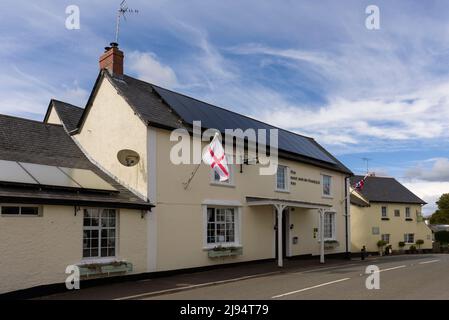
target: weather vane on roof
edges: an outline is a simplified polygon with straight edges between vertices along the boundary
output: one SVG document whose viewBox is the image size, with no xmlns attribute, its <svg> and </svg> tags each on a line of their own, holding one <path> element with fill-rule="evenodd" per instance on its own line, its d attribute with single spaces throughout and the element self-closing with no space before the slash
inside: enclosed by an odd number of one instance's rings
<svg viewBox="0 0 449 320">
<path fill-rule="evenodd" d="M 121 3 L 117 13 L 116 28 L 115 43 L 118 43 L 120 30 L 120 23 L 122 16 L 125 21 L 126 21 L 126 13 L 138 13 L 140 12 L 136 9 L 130 9 L 127 4 L 126 1 L 127 0 L 123 0 Z"/>
</svg>

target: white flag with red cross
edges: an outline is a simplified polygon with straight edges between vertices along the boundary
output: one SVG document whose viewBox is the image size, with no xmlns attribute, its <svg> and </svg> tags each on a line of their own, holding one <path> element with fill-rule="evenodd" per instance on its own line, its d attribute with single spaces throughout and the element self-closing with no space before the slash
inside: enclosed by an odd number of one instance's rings
<svg viewBox="0 0 449 320">
<path fill-rule="evenodd" d="M 219 175 L 221 181 L 227 181 L 230 175 L 225 153 L 222 145 L 218 138 L 220 134 L 216 133 L 214 137 L 209 146 L 205 148 L 202 157 L 203 161 L 208 165 L 210 165 L 213 170 Z"/>
</svg>

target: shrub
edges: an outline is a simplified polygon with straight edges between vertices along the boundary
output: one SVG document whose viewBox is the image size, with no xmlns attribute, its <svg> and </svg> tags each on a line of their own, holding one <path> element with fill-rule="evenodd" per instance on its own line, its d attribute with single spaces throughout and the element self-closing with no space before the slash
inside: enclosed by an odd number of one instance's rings
<svg viewBox="0 0 449 320">
<path fill-rule="evenodd" d="M 412 252 L 416 252 L 417 249 L 415 245 L 411 245 L 409 249 L 411 253 Z"/>
<path fill-rule="evenodd" d="M 417 247 L 420 248 L 422 244 L 423 245 L 424 244 L 424 240 L 420 239 L 419 238 L 416 242 Z"/>
<path fill-rule="evenodd" d="M 442 244 L 446 244 L 449 243 L 449 231 L 437 231 L 439 232 L 435 232 L 435 240 L 438 242 Z"/>
<path fill-rule="evenodd" d="M 398 244 L 399 248 L 401 248 L 405 247 L 405 242 L 404 241 L 400 241 Z"/>
<path fill-rule="evenodd" d="M 380 248 L 384 247 L 387 243 L 385 243 L 387 242 L 383 240 L 379 240 L 377 243 L 377 247 Z"/>
</svg>

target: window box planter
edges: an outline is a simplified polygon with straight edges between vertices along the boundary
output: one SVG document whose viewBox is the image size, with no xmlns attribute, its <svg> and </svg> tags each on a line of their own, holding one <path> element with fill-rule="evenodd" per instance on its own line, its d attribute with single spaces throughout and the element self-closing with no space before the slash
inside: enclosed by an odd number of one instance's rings
<svg viewBox="0 0 449 320">
<path fill-rule="evenodd" d="M 413 219 L 411 218 L 407 218 L 404 220 L 409 221 L 413 221 Z"/>
<path fill-rule="evenodd" d="M 85 277 L 89 277 L 104 276 L 123 273 L 132 272 L 133 268 L 132 263 L 121 261 L 105 263 L 97 263 L 82 265 L 78 265 L 80 272 L 80 276 Z"/>
<path fill-rule="evenodd" d="M 386 217 L 382 217 L 384 218 L 381 218 L 381 220 L 386 221 L 390 220 L 390 219 Z"/>
<path fill-rule="evenodd" d="M 325 240 L 324 243 L 324 249 L 327 250 L 331 250 L 337 248 L 339 246 L 339 242 L 335 240 Z"/>
<path fill-rule="evenodd" d="M 243 248 L 239 247 L 217 247 L 212 249 L 208 250 L 208 257 L 211 258 L 225 257 L 241 255 L 243 254 Z"/>
</svg>

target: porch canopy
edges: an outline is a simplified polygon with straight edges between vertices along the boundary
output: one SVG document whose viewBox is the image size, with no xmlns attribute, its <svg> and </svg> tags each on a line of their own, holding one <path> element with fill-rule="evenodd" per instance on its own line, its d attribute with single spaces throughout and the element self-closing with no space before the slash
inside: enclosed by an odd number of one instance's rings
<svg viewBox="0 0 449 320">
<path fill-rule="evenodd" d="M 273 206 L 276 210 L 277 222 L 278 227 L 277 231 L 278 241 L 278 266 L 281 267 L 283 266 L 283 258 L 282 254 L 283 250 L 283 240 L 282 228 L 279 226 L 282 226 L 283 212 L 287 207 L 292 207 L 310 209 L 316 209 L 320 216 L 319 226 L 320 244 L 320 262 L 324 264 L 324 214 L 326 210 L 332 207 L 331 205 L 322 203 L 316 203 L 304 201 L 269 198 L 256 197 L 246 196 L 246 202 L 248 206 L 265 206 L 269 205 Z"/>
</svg>

